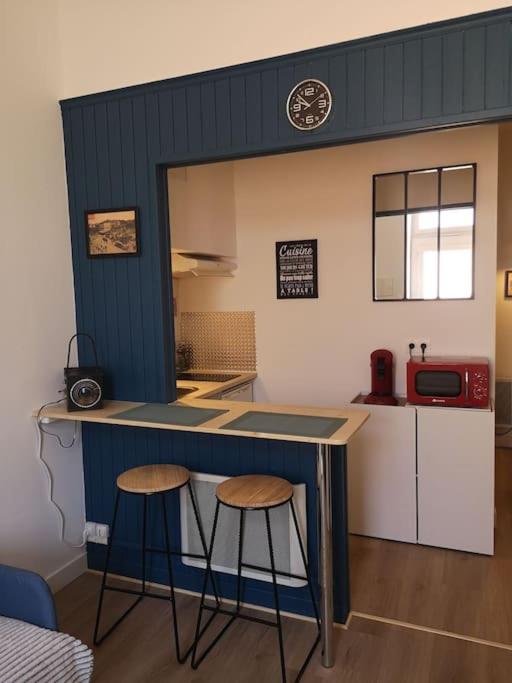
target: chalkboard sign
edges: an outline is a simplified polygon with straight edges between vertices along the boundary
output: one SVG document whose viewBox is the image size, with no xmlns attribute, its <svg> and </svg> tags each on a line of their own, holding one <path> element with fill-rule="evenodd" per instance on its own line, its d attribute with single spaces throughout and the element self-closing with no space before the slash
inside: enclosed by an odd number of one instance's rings
<svg viewBox="0 0 512 683">
<path fill-rule="evenodd" d="M 318 298 L 317 255 L 317 239 L 312 240 L 303 240 L 276 242 L 276 261 L 277 299 L 291 299 Z"/>
</svg>

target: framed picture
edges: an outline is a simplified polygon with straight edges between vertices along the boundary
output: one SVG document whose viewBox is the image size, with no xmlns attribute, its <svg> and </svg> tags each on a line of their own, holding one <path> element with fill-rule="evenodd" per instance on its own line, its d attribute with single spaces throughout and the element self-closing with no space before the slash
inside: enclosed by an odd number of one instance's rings
<svg viewBox="0 0 512 683">
<path fill-rule="evenodd" d="M 89 211 L 85 211 L 85 222 L 87 255 L 91 258 L 113 256 L 120 256 L 137 255 L 139 251 L 138 218 L 138 211 L 136 207 L 126 207 L 128 208 Z"/>
<path fill-rule="evenodd" d="M 506 270 L 505 273 L 505 290 L 504 292 L 505 298 L 512 298 L 512 270 Z"/>
<path fill-rule="evenodd" d="M 277 299 L 299 299 L 318 298 L 317 239 L 295 240 L 281 242 L 276 242 L 276 281 Z"/>
</svg>

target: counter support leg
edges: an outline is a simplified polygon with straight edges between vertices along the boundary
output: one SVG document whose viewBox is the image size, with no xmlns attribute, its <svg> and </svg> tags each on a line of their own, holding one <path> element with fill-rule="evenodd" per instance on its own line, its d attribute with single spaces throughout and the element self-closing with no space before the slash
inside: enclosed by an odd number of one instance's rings
<svg viewBox="0 0 512 683">
<path fill-rule="evenodd" d="M 320 602 L 321 626 L 322 660 L 322 665 L 327 668 L 333 667 L 334 663 L 333 638 L 333 568 L 332 545 L 332 501 L 331 478 L 331 446 L 323 444 L 317 444 L 317 477 L 319 496 L 320 537 L 320 547 L 319 560 L 321 597 Z"/>
</svg>

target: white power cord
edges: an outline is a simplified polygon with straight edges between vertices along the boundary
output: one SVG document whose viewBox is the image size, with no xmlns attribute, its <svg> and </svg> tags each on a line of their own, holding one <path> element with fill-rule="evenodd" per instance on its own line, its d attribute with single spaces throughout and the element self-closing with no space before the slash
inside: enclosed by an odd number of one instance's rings
<svg viewBox="0 0 512 683">
<path fill-rule="evenodd" d="M 71 548 L 81 548 L 85 546 L 87 542 L 87 531 L 85 527 L 82 536 L 82 543 L 78 544 L 72 544 L 65 539 L 65 516 L 63 511 L 53 497 L 54 482 L 52 473 L 47 463 L 44 459 L 43 454 L 44 435 L 55 437 L 62 448 L 70 448 L 76 443 L 78 432 L 78 422 L 74 421 L 74 432 L 71 442 L 67 444 L 63 442 L 59 435 L 48 431 L 43 428 L 41 413 L 46 407 L 59 404 L 66 400 L 65 398 L 57 401 L 46 403 L 38 411 L 36 422 L 36 427 L 38 435 L 38 457 L 46 474 L 48 481 L 49 502 L 54 506 L 58 513 L 60 521 L 60 540 Z"/>
</svg>

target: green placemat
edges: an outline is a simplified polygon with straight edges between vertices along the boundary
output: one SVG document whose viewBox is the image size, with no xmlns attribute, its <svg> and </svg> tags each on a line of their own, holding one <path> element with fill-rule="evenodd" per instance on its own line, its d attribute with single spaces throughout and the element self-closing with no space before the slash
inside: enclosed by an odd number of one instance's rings
<svg viewBox="0 0 512 683">
<path fill-rule="evenodd" d="M 114 418 L 124 420 L 134 420 L 152 423 L 172 424 L 183 426 L 197 426 L 229 411 L 220 409 L 199 408 L 180 405 L 173 405 L 149 403 L 110 415 Z"/>
<path fill-rule="evenodd" d="M 344 418 L 338 418 L 255 411 L 249 411 L 227 424 L 222 425 L 222 429 L 228 429 L 290 435 L 295 436 L 328 438 L 338 430 L 348 420 Z"/>
</svg>

